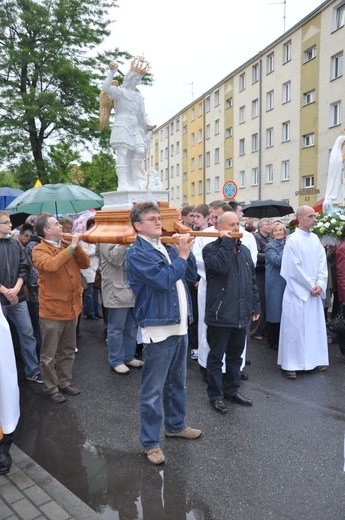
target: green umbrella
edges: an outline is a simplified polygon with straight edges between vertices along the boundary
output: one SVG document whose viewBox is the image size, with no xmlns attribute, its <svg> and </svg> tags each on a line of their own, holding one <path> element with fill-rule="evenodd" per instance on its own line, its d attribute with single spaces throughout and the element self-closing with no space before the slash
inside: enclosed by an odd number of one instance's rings
<svg viewBox="0 0 345 520">
<path fill-rule="evenodd" d="M 46 184 L 41 187 L 30 189 L 20 195 L 9 204 L 6 209 L 35 215 L 41 212 L 47 212 L 55 215 L 60 214 L 75 214 L 92 208 L 99 209 L 103 206 L 104 202 L 103 198 L 91 191 L 78 185 L 60 184 Z"/>
</svg>

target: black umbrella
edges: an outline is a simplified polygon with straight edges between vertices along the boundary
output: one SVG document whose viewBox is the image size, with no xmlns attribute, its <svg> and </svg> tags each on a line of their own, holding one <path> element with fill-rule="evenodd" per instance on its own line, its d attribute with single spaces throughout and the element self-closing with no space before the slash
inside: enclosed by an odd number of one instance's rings
<svg viewBox="0 0 345 520">
<path fill-rule="evenodd" d="M 267 200 L 255 201 L 243 207 L 243 213 L 245 217 L 252 217 L 260 219 L 266 217 L 280 217 L 294 213 L 294 209 L 286 202 L 269 199 Z"/>
<path fill-rule="evenodd" d="M 25 223 L 26 220 L 29 215 L 30 217 L 30 214 L 29 213 L 21 212 L 15 212 L 8 210 L 5 211 L 9 214 L 13 229 Z"/>
</svg>

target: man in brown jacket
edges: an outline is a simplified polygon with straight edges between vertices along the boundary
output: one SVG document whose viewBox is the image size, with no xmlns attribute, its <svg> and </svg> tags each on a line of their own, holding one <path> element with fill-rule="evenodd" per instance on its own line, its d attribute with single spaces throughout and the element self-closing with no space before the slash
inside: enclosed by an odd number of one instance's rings
<svg viewBox="0 0 345 520">
<path fill-rule="evenodd" d="M 76 395 L 80 393 L 79 389 L 72 385 L 72 369 L 75 355 L 76 339 L 76 323 L 82 308 L 82 290 L 80 269 L 87 269 L 90 264 L 89 258 L 79 244 L 80 234 L 73 235 L 70 243 L 66 243 L 62 238 L 62 227 L 55 217 L 47 213 L 41 213 L 36 220 L 36 232 L 43 240 L 34 248 L 32 254 L 34 263 L 38 271 L 39 299 L 39 312 L 42 341 L 40 360 L 41 373 L 45 387 L 44 392 L 46 398 L 55 403 L 67 401 L 63 394 Z"/>
</svg>

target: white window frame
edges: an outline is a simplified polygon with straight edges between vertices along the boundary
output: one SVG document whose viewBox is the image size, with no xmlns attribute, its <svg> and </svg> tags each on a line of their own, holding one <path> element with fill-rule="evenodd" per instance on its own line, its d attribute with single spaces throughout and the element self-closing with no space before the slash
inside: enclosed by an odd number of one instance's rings
<svg viewBox="0 0 345 520">
<path fill-rule="evenodd" d="M 202 169 L 203 165 L 203 157 L 201 153 L 199 156 L 198 154 L 198 169 Z"/>
<path fill-rule="evenodd" d="M 337 126 L 341 124 L 341 101 L 336 101 L 338 102 L 331 103 L 330 106 L 329 117 L 330 115 L 330 125 L 328 126 L 332 127 Z"/>
<path fill-rule="evenodd" d="M 219 148 L 215 148 L 214 153 L 214 160 L 215 164 L 219 164 L 220 162 L 220 150 Z"/>
<path fill-rule="evenodd" d="M 225 162 L 225 168 L 227 169 L 232 168 L 233 164 L 232 158 L 227 158 Z"/>
<path fill-rule="evenodd" d="M 239 181 L 239 188 L 241 189 L 245 188 L 245 183 L 246 179 L 245 170 L 241 170 L 240 172 L 239 170 L 239 177 L 238 175 Z"/>
<path fill-rule="evenodd" d="M 190 191 L 192 197 L 195 196 L 195 182 L 191 182 L 191 186 Z"/>
<path fill-rule="evenodd" d="M 199 129 L 198 132 L 198 143 L 201 143 L 202 141 L 202 129 Z"/>
<path fill-rule="evenodd" d="M 191 147 L 195 146 L 195 134 L 193 131 L 190 136 L 190 141 Z"/>
<path fill-rule="evenodd" d="M 257 62 L 256 64 L 252 66 L 252 84 L 254 84 L 259 81 L 259 65 Z"/>
<path fill-rule="evenodd" d="M 340 5 L 336 6 L 333 10 L 333 31 L 337 30 L 344 26 L 345 24 L 345 2 L 344 2 Z"/>
<path fill-rule="evenodd" d="M 239 109 L 239 124 L 241 124 L 245 123 L 246 119 L 245 108 L 245 106 L 241 106 Z"/>
<path fill-rule="evenodd" d="M 274 70 L 274 52 L 273 52 L 268 55 L 267 54 L 266 63 L 266 73 L 267 75 L 273 72 Z"/>
<path fill-rule="evenodd" d="M 304 93 L 303 96 L 303 106 L 306 106 L 310 104 L 315 102 L 315 93 L 316 95 L 315 89 L 313 89 L 309 91 Z"/>
<path fill-rule="evenodd" d="M 251 169 L 251 184 L 252 186 L 256 186 L 258 185 L 259 173 L 258 167 L 255 167 Z"/>
<path fill-rule="evenodd" d="M 283 44 L 283 64 L 288 63 L 292 58 L 292 42 L 290 39 L 289 41 Z"/>
<path fill-rule="evenodd" d="M 273 164 L 268 164 L 265 169 L 266 171 L 266 181 L 265 179 L 266 184 L 274 183 L 273 182 Z"/>
<path fill-rule="evenodd" d="M 201 117 L 203 114 L 203 105 L 201 101 L 198 105 L 198 117 Z"/>
<path fill-rule="evenodd" d="M 206 154 L 206 167 L 210 167 L 211 165 L 211 155 L 210 151 L 207 151 Z"/>
<path fill-rule="evenodd" d="M 220 93 L 219 89 L 214 92 L 214 106 L 216 107 L 220 105 Z"/>
<path fill-rule="evenodd" d="M 291 101 L 291 81 L 286 81 L 282 86 L 282 102 L 283 104 Z"/>
<path fill-rule="evenodd" d="M 195 158 L 193 157 L 192 156 L 190 164 L 191 172 L 195 171 Z"/>
<path fill-rule="evenodd" d="M 170 178 L 174 178 L 174 165 L 171 165 L 170 170 Z"/>
<path fill-rule="evenodd" d="M 310 175 L 302 177 L 302 189 L 313 188 L 314 186 L 315 178 L 314 180 L 314 175 Z"/>
<path fill-rule="evenodd" d="M 210 178 L 207 178 L 205 184 L 205 191 L 207 194 L 211 192 L 211 182 Z M 200 192 L 199 195 L 201 194 Z"/>
<path fill-rule="evenodd" d="M 205 100 L 205 108 L 206 112 L 209 112 L 211 109 L 211 101 L 210 96 L 207 96 Z"/>
<path fill-rule="evenodd" d="M 219 192 L 220 190 L 220 177 L 218 176 L 217 175 L 214 179 L 214 190 L 215 192 Z"/>
<path fill-rule="evenodd" d="M 252 119 L 258 117 L 259 113 L 259 98 L 252 100 L 251 109 L 251 115 Z"/>
<path fill-rule="evenodd" d="M 245 155 L 245 138 L 241 138 L 240 140 L 239 138 L 239 155 L 241 156 Z"/>
<path fill-rule="evenodd" d="M 258 133 L 253 133 L 251 137 L 251 152 L 257 152 L 259 148 L 259 144 Z"/>
<path fill-rule="evenodd" d="M 290 179 L 290 161 L 288 160 L 283 160 L 281 163 L 281 180 L 282 182 L 289 181 Z"/>
<path fill-rule="evenodd" d="M 343 73 L 343 52 L 340 52 L 335 55 L 331 57 L 331 68 L 330 77 L 331 81 L 332 81 L 341 77 L 342 77 Z"/>
<path fill-rule="evenodd" d="M 274 90 L 271 90 L 266 93 L 266 111 L 269 111 L 274 109 Z"/>
<path fill-rule="evenodd" d="M 291 126 L 290 121 L 287 121 L 282 123 L 282 142 L 286 142 L 290 141 L 290 132 Z"/>
<path fill-rule="evenodd" d="M 216 120 L 215 121 L 215 135 L 219 135 L 220 131 L 220 120 L 218 119 Z"/>
<path fill-rule="evenodd" d="M 269 148 L 274 146 L 274 134 L 273 127 L 269 127 L 271 128 L 266 129 L 266 148 Z"/>
<path fill-rule="evenodd" d="M 316 57 L 316 45 L 313 45 L 313 46 L 305 50 L 303 54 L 304 60 L 303 58 L 303 63 L 307 63 Z"/>
<path fill-rule="evenodd" d="M 305 148 L 311 147 L 314 146 L 315 142 L 315 135 L 314 133 L 310 133 L 302 136 L 302 147 Z"/>
<path fill-rule="evenodd" d="M 239 92 L 241 92 L 245 90 L 246 86 L 246 79 L 245 72 L 239 75 Z"/>
<path fill-rule="evenodd" d="M 233 102 L 232 97 L 231 97 L 227 99 L 226 102 L 226 109 L 231 108 L 233 106 Z"/>
<path fill-rule="evenodd" d="M 195 121 L 195 109 L 193 106 L 191 109 L 191 121 Z"/>
<path fill-rule="evenodd" d="M 233 133 L 233 131 L 232 127 L 228 127 L 227 129 L 226 127 L 225 134 L 225 138 L 229 138 L 232 137 Z"/>
<path fill-rule="evenodd" d="M 203 193 L 202 180 L 199 180 L 198 183 L 198 195 L 202 195 Z"/>
<path fill-rule="evenodd" d="M 208 124 L 206 126 L 206 139 L 210 139 L 211 135 L 211 126 L 212 125 Z"/>
</svg>

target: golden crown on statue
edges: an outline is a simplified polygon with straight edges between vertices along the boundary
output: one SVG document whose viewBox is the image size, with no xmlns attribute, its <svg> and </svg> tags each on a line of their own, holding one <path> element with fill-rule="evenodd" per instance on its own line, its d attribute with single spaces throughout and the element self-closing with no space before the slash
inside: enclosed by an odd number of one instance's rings
<svg viewBox="0 0 345 520">
<path fill-rule="evenodd" d="M 131 60 L 130 69 L 131 71 L 139 74 L 143 76 L 143 75 L 149 71 L 151 67 L 149 63 L 150 62 L 145 61 L 145 60 L 144 56 L 136 56 Z"/>
</svg>

